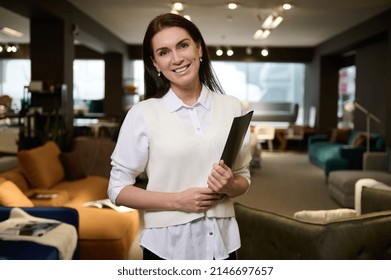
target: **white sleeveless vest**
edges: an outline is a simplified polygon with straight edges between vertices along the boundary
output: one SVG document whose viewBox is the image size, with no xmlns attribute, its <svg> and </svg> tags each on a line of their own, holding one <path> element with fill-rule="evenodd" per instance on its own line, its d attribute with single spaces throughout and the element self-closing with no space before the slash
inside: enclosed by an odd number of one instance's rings
<svg viewBox="0 0 391 280">
<path fill-rule="evenodd" d="M 146 169 L 148 179 L 147 191 L 176 192 L 193 187 L 207 187 L 207 178 L 212 169 L 212 165 L 219 162 L 234 117 L 241 116 L 241 104 L 237 98 L 212 92 L 211 122 L 203 134 L 197 135 L 194 130 L 181 120 L 175 112 L 169 112 L 162 99 L 149 99 L 140 103 L 144 115 L 149 141 L 149 157 Z M 214 217 L 234 217 L 233 202 L 228 198 L 224 198 L 221 202 L 204 213 L 191 213 L 179 211 L 144 211 L 145 228 L 164 227 L 188 223 L 203 216 Z"/>
</svg>

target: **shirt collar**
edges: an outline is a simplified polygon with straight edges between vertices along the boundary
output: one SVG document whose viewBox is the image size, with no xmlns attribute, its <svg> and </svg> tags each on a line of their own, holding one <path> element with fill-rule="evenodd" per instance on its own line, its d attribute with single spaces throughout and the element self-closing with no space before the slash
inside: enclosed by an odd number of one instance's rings
<svg viewBox="0 0 391 280">
<path fill-rule="evenodd" d="M 165 104 L 170 112 L 174 112 L 182 108 L 182 107 L 186 107 L 189 108 L 189 106 L 184 104 L 181 99 L 177 97 L 177 96 L 171 88 L 162 98 Z M 201 93 L 199 98 L 197 102 L 195 103 L 193 107 L 195 107 L 199 105 L 203 106 L 206 110 L 210 111 L 212 97 L 212 93 L 208 88 L 203 85 L 202 86 Z"/>
</svg>

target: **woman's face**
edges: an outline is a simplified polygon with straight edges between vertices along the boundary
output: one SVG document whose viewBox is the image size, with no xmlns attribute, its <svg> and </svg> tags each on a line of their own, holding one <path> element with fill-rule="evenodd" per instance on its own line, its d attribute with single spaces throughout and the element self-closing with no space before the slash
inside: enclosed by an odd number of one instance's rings
<svg viewBox="0 0 391 280">
<path fill-rule="evenodd" d="M 195 82 L 199 83 L 199 75 L 200 59 L 202 56 L 202 47 L 194 41 L 184 28 L 176 27 L 170 27 L 164 29 L 159 32 L 152 38 L 153 58 L 153 62 L 156 70 L 162 73 L 170 82 L 172 88 L 182 88 L 193 85 Z"/>
</svg>

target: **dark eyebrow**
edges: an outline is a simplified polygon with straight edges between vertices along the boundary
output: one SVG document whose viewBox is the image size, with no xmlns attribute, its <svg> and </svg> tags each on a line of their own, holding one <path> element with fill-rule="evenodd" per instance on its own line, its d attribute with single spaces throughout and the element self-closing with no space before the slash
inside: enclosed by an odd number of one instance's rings
<svg viewBox="0 0 391 280">
<path fill-rule="evenodd" d="M 189 38 L 185 38 L 181 40 L 175 45 L 177 46 L 181 44 L 186 41 L 188 41 L 191 39 Z M 157 49 L 156 49 L 155 53 L 156 51 L 156 53 L 162 50 L 164 50 L 168 48 L 166 47 L 162 47 Z"/>
</svg>

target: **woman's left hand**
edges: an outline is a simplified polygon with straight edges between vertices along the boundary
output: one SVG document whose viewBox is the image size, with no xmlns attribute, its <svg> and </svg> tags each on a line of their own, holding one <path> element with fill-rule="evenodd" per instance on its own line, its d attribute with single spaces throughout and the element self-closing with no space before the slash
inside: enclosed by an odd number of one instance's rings
<svg viewBox="0 0 391 280">
<path fill-rule="evenodd" d="M 234 176 L 230 168 L 225 164 L 223 160 L 219 160 L 221 161 L 217 164 L 214 164 L 210 174 L 208 177 L 208 187 L 214 191 L 214 192 L 222 194 L 226 194 L 231 189 L 232 189 L 234 181 Z"/>
<path fill-rule="evenodd" d="M 240 176 L 235 176 L 230 168 L 225 164 L 222 159 L 218 164 L 214 164 L 210 174 L 208 177 L 208 187 L 212 190 L 217 193 L 224 194 L 230 197 L 235 197 L 240 195 L 244 193 L 248 189 L 249 185 L 248 181 L 244 177 Z"/>
</svg>

